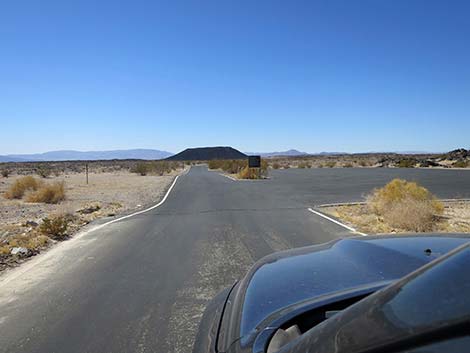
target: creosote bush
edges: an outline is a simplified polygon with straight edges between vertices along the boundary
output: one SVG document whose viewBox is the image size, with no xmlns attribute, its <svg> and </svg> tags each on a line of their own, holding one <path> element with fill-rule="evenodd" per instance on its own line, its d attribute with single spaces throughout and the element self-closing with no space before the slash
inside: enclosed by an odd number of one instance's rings
<svg viewBox="0 0 470 353">
<path fill-rule="evenodd" d="M 6 199 L 20 199 L 24 196 L 27 191 L 34 191 L 38 190 L 43 183 L 35 178 L 31 176 L 25 176 L 16 180 L 10 187 L 5 194 Z"/>
<path fill-rule="evenodd" d="M 131 172 L 139 174 L 142 176 L 144 176 L 148 174 L 150 170 L 150 167 L 148 163 L 142 162 L 140 162 L 136 164 L 134 168 L 131 169 Z"/>
<path fill-rule="evenodd" d="M 453 167 L 458 168 L 465 168 L 469 167 L 470 163 L 470 162 L 465 160 L 462 160 L 458 161 L 452 164 Z"/>
<path fill-rule="evenodd" d="M 37 174 L 43 178 L 46 178 L 50 176 L 52 172 L 51 168 L 46 166 L 40 166 L 37 170 Z"/>
<path fill-rule="evenodd" d="M 67 229 L 70 221 L 69 217 L 64 215 L 60 215 L 51 218 L 45 217 L 39 227 L 39 231 L 43 234 L 57 240 L 64 240 L 67 236 Z"/>
<path fill-rule="evenodd" d="M 375 190 L 368 198 L 367 203 L 369 208 L 378 216 L 391 226 L 408 231 L 414 231 L 418 232 L 427 231 L 431 231 L 435 228 L 440 216 L 443 214 L 444 208 L 443 204 L 435 198 L 435 196 L 426 189 L 414 182 L 410 182 L 400 179 L 395 179 L 383 187 Z"/>
<path fill-rule="evenodd" d="M 55 182 L 50 184 L 44 184 L 35 191 L 28 194 L 27 199 L 28 202 L 32 202 L 39 203 L 39 202 L 51 204 L 56 204 L 64 200 L 65 200 L 65 182 Z"/>
<path fill-rule="evenodd" d="M 400 168 L 414 168 L 416 165 L 416 161 L 413 159 L 402 159 L 398 162 L 397 166 Z"/>
</svg>

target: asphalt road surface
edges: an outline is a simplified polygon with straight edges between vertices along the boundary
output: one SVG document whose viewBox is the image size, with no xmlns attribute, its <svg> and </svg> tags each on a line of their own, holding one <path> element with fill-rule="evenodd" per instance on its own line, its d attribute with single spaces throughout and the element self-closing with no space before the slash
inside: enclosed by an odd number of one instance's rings
<svg viewBox="0 0 470 353">
<path fill-rule="evenodd" d="M 193 167 L 189 173 L 179 178 L 164 204 L 153 210 L 112 224 L 98 230 L 82 234 L 35 258 L 14 271 L 0 277 L 0 352 L 54 353 L 77 352 L 190 352 L 196 328 L 205 305 L 218 291 L 234 282 L 258 259 L 274 251 L 318 243 L 353 235 L 345 229 L 308 211 L 308 207 L 324 203 L 360 200 L 365 193 L 397 176 L 419 181 L 441 197 L 470 197 L 470 172 L 450 170 L 330 169 L 272 171 L 272 179 L 264 181 L 234 181 L 202 167 Z"/>
</svg>

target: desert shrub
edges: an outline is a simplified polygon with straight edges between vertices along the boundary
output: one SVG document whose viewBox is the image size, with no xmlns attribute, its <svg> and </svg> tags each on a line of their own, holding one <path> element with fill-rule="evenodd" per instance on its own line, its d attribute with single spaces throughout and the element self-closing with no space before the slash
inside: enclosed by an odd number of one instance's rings
<svg viewBox="0 0 470 353">
<path fill-rule="evenodd" d="M 343 167 L 346 168 L 352 168 L 353 166 L 353 164 L 351 163 L 346 163 L 346 165 L 345 163 Z"/>
<path fill-rule="evenodd" d="M 141 174 L 139 175 L 144 176 L 148 174 L 150 170 L 150 167 L 148 163 L 144 162 L 139 162 L 130 170 L 132 173 Z"/>
<path fill-rule="evenodd" d="M 40 249 L 45 248 L 50 241 L 50 239 L 48 236 L 40 234 L 34 231 L 22 234 L 18 234 L 8 238 L 8 240 L 3 242 L 0 248 L 0 255 L 9 255 L 14 247 L 23 247 L 29 249 L 31 254 L 38 253 Z"/>
<path fill-rule="evenodd" d="M 230 174 L 236 174 L 238 173 L 248 165 L 247 160 L 210 160 L 208 163 L 209 169 L 220 169 Z M 267 167 L 267 162 L 266 164 L 266 169 Z"/>
<path fill-rule="evenodd" d="M 280 168 L 280 164 L 278 162 L 274 162 L 276 163 L 273 163 L 272 168 L 275 169 L 279 169 Z"/>
<path fill-rule="evenodd" d="M 405 159 L 401 159 L 397 164 L 398 167 L 401 168 L 413 168 L 416 166 L 416 162 L 414 159 L 406 158 Z"/>
<path fill-rule="evenodd" d="M 245 167 L 238 173 L 238 178 L 243 179 L 259 179 L 259 172 L 255 168 L 251 168 Z"/>
<path fill-rule="evenodd" d="M 7 169 L 2 169 L 1 172 L 2 177 L 7 178 L 9 177 L 10 173 L 11 172 Z"/>
<path fill-rule="evenodd" d="M 158 161 L 160 162 L 154 162 L 148 165 L 149 169 L 148 171 L 157 175 L 162 175 L 169 172 L 170 171 L 170 167 L 168 163 L 169 162 L 162 161 Z"/>
<path fill-rule="evenodd" d="M 365 167 L 369 166 L 369 163 L 364 160 L 360 160 L 359 163 L 359 164 L 361 167 Z"/>
<path fill-rule="evenodd" d="M 208 161 L 208 165 L 209 169 L 217 170 L 218 169 L 230 174 L 237 174 L 239 178 L 242 175 L 250 175 L 251 172 L 246 171 L 245 169 L 248 169 L 248 161 L 243 159 L 241 160 L 212 160 Z M 262 158 L 261 163 L 261 175 L 267 175 L 268 167 L 268 162 Z"/>
<path fill-rule="evenodd" d="M 461 161 L 458 161 L 452 164 L 453 167 L 458 168 L 467 168 L 469 165 L 469 161 L 463 160 L 459 160 Z"/>
<path fill-rule="evenodd" d="M 298 168 L 303 169 L 307 168 L 307 165 L 309 165 L 305 162 L 301 162 L 298 164 Z"/>
<path fill-rule="evenodd" d="M 37 168 L 36 173 L 43 178 L 46 178 L 50 176 L 52 172 L 51 168 L 50 168 L 46 166 L 39 166 L 41 167 Z"/>
<path fill-rule="evenodd" d="M 0 245 L 0 255 L 9 255 L 11 250 L 10 251 L 10 247 L 8 245 L 2 244 L 4 245 Z"/>
<path fill-rule="evenodd" d="M 329 161 L 325 163 L 325 166 L 329 168 L 334 168 L 336 166 L 336 162 L 334 161 Z"/>
<path fill-rule="evenodd" d="M 26 191 L 37 191 L 42 184 L 42 182 L 31 176 L 25 176 L 16 180 L 10 187 L 5 194 L 6 199 L 21 199 L 24 195 Z"/>
<path fill-rule="evenodd" d="M 55 182 L 50 184 L 44 184 L 35 191 L 27 195 L 27 201 L 29 202 L 55 204 L 59 203 L 61 201 L 65 200 L 65 182 Z"/>
<path fill-rule="evenodd" d="M 211 169 L 220 169 L 222 164 L 222 161 L 220 160 L 210 160 L 208 163 L 208 168 Z"/>
<path fill-rule="evenodd" d="M 429 231 L 434 229 L 439 217 L 444 212 L 444 207 L 442 203 L 436 199 L 434 195 L 425 188 L 414 182 L 410 182 L 399 179 L 395 179 L 383 187 L 375 190 L 368 198 L 367 203 L 370 209 L 392 227 L 400 228 L 409 231 Z"/>
<path fill-rule="evenodd" d="M 67 236 L 67 231 L 70 220 L 68 216 L 62 215 L 57 216 L 50 218 L 45 217 L 39 227 L 39 231 L 43 234 L 57 240 L 64 240 Z"/>
<path fill-rule="evenodd" d="M 263 172 L 267 172 L 269 166 L 268 162 L 265 159 L 261 159 L 261 171 Z"/>
<path fill-rule="evenodd" d="M 139 174 L 143 176 L 150 174 L 159 175 L 163 175 L 179 168 L 180 166 L 179 162 L 159 161 L 154 161 L 150 162 L 140 162 L 134 165 L 129 171 L 133 173 Z"/>
<path fill-rule="evenodd" d="M 283 167 L 283 169 L 289 169 L 290 167 L 290 165 L 288 164 L 284 164 Z"/>
</svg>

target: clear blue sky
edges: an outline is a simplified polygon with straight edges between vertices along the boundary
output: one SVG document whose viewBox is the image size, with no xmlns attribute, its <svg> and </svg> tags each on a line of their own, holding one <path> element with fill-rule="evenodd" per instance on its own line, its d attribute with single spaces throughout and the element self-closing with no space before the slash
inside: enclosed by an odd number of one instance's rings
<svg viewBox="0 0 470 353">
<path fill-rule="evenodd" d="M 0 6 L 0 154 L 39 152 L 61 149 L 93 150 L 139 148 L 155 148 L 176 152 L 187 147 L 214 145 L 230 145 L 244 151 L 266 151 L 296 148 L 307 152 L 409 150 L 445 151 L 458 147 L 470 147 L 470 1 L 391 0 L 297 1 L 175 1 L 142 1 L 6 0 Z"/>
</svg>

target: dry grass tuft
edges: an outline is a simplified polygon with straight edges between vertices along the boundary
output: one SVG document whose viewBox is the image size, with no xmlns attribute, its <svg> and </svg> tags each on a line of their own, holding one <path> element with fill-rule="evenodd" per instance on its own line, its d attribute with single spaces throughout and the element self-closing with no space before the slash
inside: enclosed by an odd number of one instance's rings
<svg viewBox="0 0 470 353">
<path fill-rule="evenodd" d="M 55 182 L 50 184 L 44 184 L 38 189 L 32 193 L 28 194 L 27 199 L 28 202 L 40 203 L 56 204 L 64 200 L 65 200 L 65 182 Z"/>
<path fill-rule="evenodd" d="M 0 247 L 0 255 L 9 255 L 14 247 L 22 247 L 26 248 L 32 252 L 33 254 L 39 252 L 39 250 L 44 248 L 48 245 L 51 240 L 48 236 L 40 234 L 34 231 L 27 233 L 13 236 L 7 241 L 2 243 Z"/>
<path fill-rule="evenodd" d="M 414 182 L 410 182 L 399 179 L 394 179 L 382 188 L 374 190 L 373 194 L 368 197 L 367 202 L 369 209 L 391 227 L 411 231 L 419 232 L 435 230 L 439 221 L 439 217 L 443 214 L 444 208 L 442 202 L 438 201 L 433 194 L 423 187 Z"/>
<path fill-rule="evenodd" d="M 13 183 L 7 191 L 4 196 L 8 199 L 20 199 L 24 196 L 27 191 L 36 191 L 41 187 L 43 183 L 39 180 L 38 180 L 31 176 L 26 176 L 18 179 Z"/>
</svg>

